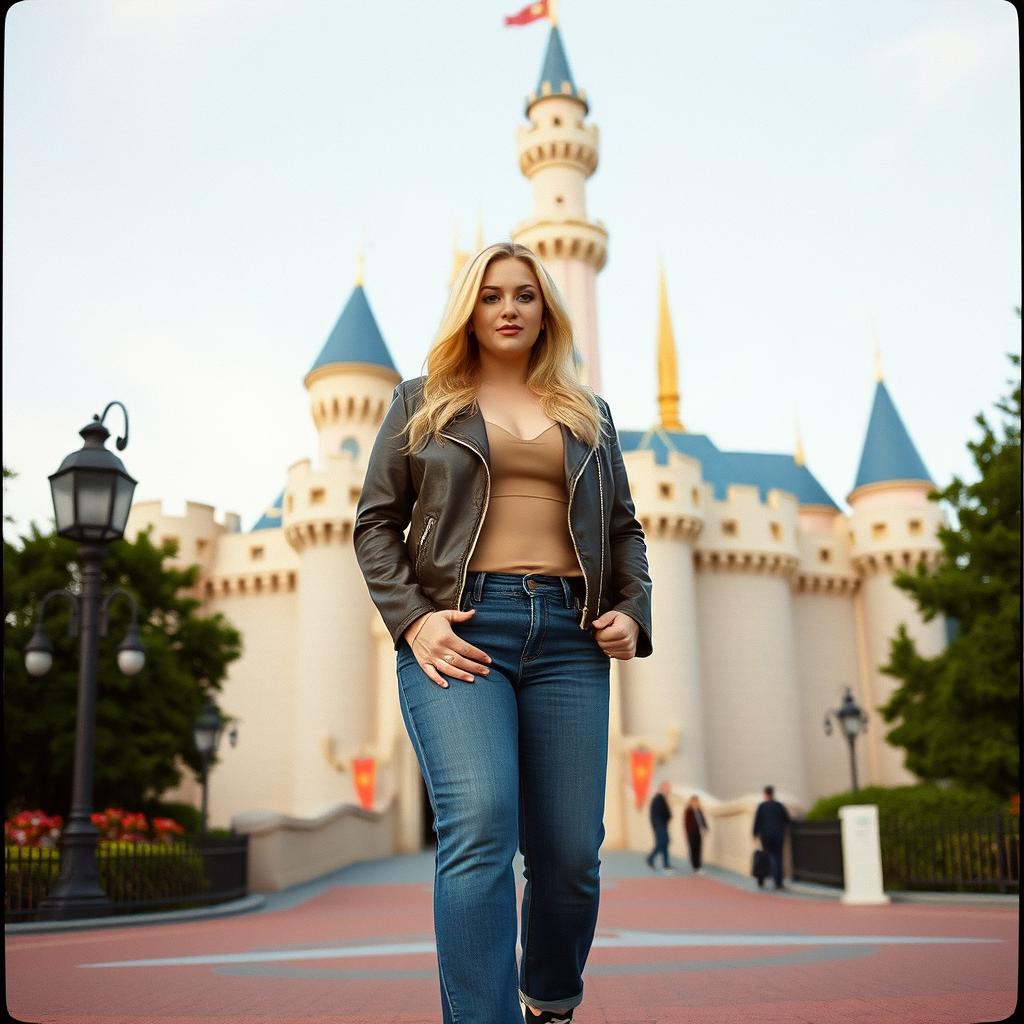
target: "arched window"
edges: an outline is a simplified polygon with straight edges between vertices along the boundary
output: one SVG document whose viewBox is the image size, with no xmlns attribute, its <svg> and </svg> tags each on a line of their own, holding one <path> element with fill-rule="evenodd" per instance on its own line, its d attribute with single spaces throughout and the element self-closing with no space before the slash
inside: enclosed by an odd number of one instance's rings
<svg viewBox="0 0 1024 1024">
<path fill-rule="evenodd" d="M 340 451 L 349 455 L 354 459 L 358 457 L 359 453 L 359 444 L 355 437 L 348 436 L 340 443 Z"/>
</svg>

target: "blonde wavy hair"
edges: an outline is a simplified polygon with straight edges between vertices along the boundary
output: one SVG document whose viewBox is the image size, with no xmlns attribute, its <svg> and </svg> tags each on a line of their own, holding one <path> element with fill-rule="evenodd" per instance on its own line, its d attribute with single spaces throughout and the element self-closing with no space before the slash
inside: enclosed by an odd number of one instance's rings
<svg viewBox="0 0 1024 1024">
<path fill-rule="evenodd" d="M 602 424 L 601 414 L 592 390 L 578 379 L 570 316 L 554 282 L 533 251 L 519 243 L 503 242 L 484 247 L 462 270 L 453 284 L 446 309 L 426 359 L 422 406 L 408 419 L 406 453 L 417 451 L 430 439 L 443 444 L 439 432 L 459 413 L 475 407 L 479 375 L 479 345 L 471 333 L 471 320 L 484 276 L 492 261 L 517 258 L 530 266 L 538 282 L 544 305 L 542 330 L 531 352 L 527 374 L 527 386 L 539 398 L 544 414 L 567 427 L 579 441 L 591 447 L 597 446 Z"/>
</svg>

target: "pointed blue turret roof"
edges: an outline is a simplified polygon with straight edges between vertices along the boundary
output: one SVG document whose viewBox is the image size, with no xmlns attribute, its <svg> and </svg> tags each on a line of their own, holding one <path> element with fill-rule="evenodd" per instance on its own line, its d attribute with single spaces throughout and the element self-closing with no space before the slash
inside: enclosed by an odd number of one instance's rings
<svg viewBox="0 0 1024 1024">
<path fill-rule="evenodd" d="M 854 490 L 866 485 L 891 481 L 919 481 L 932 483 L 930 476 L 904 424 L 883 381 L 878 379 L 863 449 L 854 486 Z"/>
<path fill-rule="evenodd" d="M 531 94 L 527 103 L 527 112 L 533 103 L 550 95 L 570 95 L 584 103 L 584 108 L 588 109 L 583 91 L 576 87 L 570 70 L 558 26 L 553 24 L 550 32 L 547 48 L 539 80 L 535 92 Z"/>
<path fill-rule="evenodd" d="M 332 331 L 309 372 L 330 364 L 358 363 L 382 366 L 398 375 L 398 371 L 387 348 L 369 304 L 362 284 L 356 284 Z"/>
<path fill-rule="evenodd" d="M 265 529 L 269 529 L 280 528 L 282 524 L 282 513 L 284 492 L 282 491 L 276 498 L 272 504 L 263 513 L 251 529 L 253 531 Z"/>
</svg>

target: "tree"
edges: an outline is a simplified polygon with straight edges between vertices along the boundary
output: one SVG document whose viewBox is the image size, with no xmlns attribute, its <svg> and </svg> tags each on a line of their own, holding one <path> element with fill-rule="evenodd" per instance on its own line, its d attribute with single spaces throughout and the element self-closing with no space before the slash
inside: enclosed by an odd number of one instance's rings
<svg viewBox="0 0 1024 1024">
<path fill-rule="evenodd" d="M 123 597 L 111 603 L 109 633 L 100 643 L 97 702 L 94 807 L 118 805 L 133 809 L 144 808 L 181 779 L 177 758 L 198 773 L 202 766 L 191 732 L 208 696 L 218 693 L 229 663 L 241 655 L 241 635 L 219 614 L 199 616 L 199 601 L 182 592 L 195 584 L 199 567 L 180 570 L 163 565 L 177 550 L 172 541 L 155 548 L 146 532 L 132 542 L 124 540 L 109 545 L 103 564 L 105 589 L 120 585 L 137 595 L 147 664 L 139 675 L 126 678 L 116 666 L 116 648 L 127 631 L 131 612 Z M 68 636 L 69 605 L 57 598 L 48 605 L 45 627 L 55 649 L 51 671 L 40 679 L 29 675 L 24 666 L 24 650 L 34 628 L 39 599 L 51 589 L 77 586 L 76 545 L 53 534 L 42 534 L 34 523 L 18 549 L 4 540 L 4 594 L 5 744 L 7 813 L 31 806 L 66 815 L 69 807 L 75 734 L 79 642 Z"/>
<path fill-rule="evenodd" d="M 1021 667 L 1020 575 L 1021 571 L 1021 386 L 1019 376 L 1007 382 L 1013 390 L 995 406 L 1005 416 L 995 429 L 981 413 L 975 419 L 983 434 L 979 441 L 967 443 L 980 477 L 970 485 L 957 478 L 931 499 L 950 503 L 956 523 L 938 532 L 944 553 L 937 570 L 898 574 L 894 583 L 913 596 L 926 621 L 942 613 L 950 624 L 953 636 L 945 652 L 934 658 L 921 657 L 903 625 L 891 643 L 889 664 L 882 670 L 902 682 L 880 710 L 886 721 L 900 723 L 887 734 L 889 742 L 906 750 L 906 767 L 925 781 L 946 780 L 1006 797 L 1019 789 L 1019 686 Z M 1011 362 L 1019 368 L 1020 356 L 1010 355 Z"/>
</svg>

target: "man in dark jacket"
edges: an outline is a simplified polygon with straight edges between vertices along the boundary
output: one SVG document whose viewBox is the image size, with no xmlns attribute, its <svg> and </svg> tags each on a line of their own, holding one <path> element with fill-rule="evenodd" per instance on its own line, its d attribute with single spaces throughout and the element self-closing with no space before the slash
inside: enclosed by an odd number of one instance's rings
<svg viewBox="0 0 1024 1024">
<path fill-rule="evenodd" d="M 753 826 L 753 836 L 760 840 L 762 848 L 769 857 L 775 890 L 783 889 L 783 850 L 786 831 L 790 822 L 790 817 L 785 806 L 774 798 L 774 787 L 766 786 L 764 790 L 764 801 L 760 803 L 756 810 Z M 763 887 L 763 878 L 758 878 L 758 885 Z"/>
<path fill-rule="evenodd" d="M 671 791 L 671 785 L 667 780 L 660 784 L 658 792 L 653 798 L 650 805 L 650 819 L 655 838 L 655 846 L 647 859 L 648 866 L 655 870 L 655 857 L 660 853 L 663 860 L 663 870 L 667 873 L 672 871 L 668 854 L 668 848 L 670 840 L 668 824 L 672 817 L 667 798 Z"/>
</svg>

